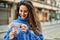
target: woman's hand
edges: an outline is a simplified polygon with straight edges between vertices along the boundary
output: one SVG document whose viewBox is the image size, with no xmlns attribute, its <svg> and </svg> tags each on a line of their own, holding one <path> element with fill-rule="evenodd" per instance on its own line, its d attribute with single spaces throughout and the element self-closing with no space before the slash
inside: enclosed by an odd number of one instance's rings
<svg viewBox="0 0 60 40">
<path fill-rule="evenodd" d="M 10 40 L 13 40 L 15 36 L 17 33 L 15 30 L 14 32 L 10 32 L 10 36 L 9 34 Z"/>
<path fill-rule="evenodd" d="M 22 31 L 26 32 L 28 28 L 27 25 L 23 24 L 21 25 Z"/>
</svg>

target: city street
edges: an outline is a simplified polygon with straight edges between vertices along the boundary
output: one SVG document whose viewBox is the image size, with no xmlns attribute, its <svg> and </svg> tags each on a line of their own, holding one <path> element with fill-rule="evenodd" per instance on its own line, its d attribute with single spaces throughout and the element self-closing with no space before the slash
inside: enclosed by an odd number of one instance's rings
<svg viewBox="0 0 60 40">
<path fill-rule="evenodd" d="M 3 40 L 3 38 L 5 34 L 5 33 L 8 29 L 8 26 L 7 28 L 8 25 L 1 25 L 0 28 L 0 40 Z"/>
<path fill-rule="evenodd" d="M 55 24 L 53 25 L 41 25 L 43 26 L 42 29 L 43 27 L 43 32 L 45 40 L 60 40 L 60 24 Z M 5 33 L 8 29 L 7 25 L 2 25 L 4 26 L 0 26 L 0 40 L 3 40 L 3 37 Z"/>
<path fill-rule="evenodd" d="M 32 24 L 35 23 L 34 21 L 35 20 L 36 21 L 36 24 L 38 24 L 39 27 L 39 21 L 41 23 L 42 31 L 44 36 L 44 40 L 60 40 L 60 0 L 0 0 L 0 40 L 3 40 L 3 38 L 5 34 L 8 31 L 9 28 L 8 28 L 8 24 L 10 24 L 11 22 L 15 22 L 14 20 L 16 19 L 20 19 L 16 21 L 17 24 L 19 22 L 20 23 L 21 22 L 21 24 L 24 24 L 28 22 L 29 25 L 30 23 Z M 21 8 L 21 5 L 25 4 L 23 7 Z M 27 18 L 28 19 L 27 21 L 24 18 Z M 20 2 L 22 2 L 20 6 Z M 22 13 L 24 14 L 22 15 Z M 24 19 L 23 21 L 22 19 Z M 22 9 L 22 12 L 21 12 Z M 21 21 L 20 21 L 21 18 Z M 31 22 L 29 23 L 29 22 Z M 26 4 L 25 3 L 26 3 Z M 20 8 L 21 8 L 21 9 Z M 28 15 L 29 14 L 29 15 Z M 27 15 L 27 16 L 26 15 Z M 26 17 L 25 17 L 26 16 Z M 33 20 L 34 19 L 34 20 Z M 36 20 L 35 19 L 36 19 Z M 28 22 L 29 21 L 29 22 Z M 38 22 L 38 23 L 37 23 Z M 33 26 L 34 26 L 34 25 Z"/>
<path fill-rule="evenodd" d="M 60 24 L 54 24 L 56 25 L 52 25 L 48 26 L 50 25 L 46 26 L 48 25 L 44 26 L 43 30 L 44 36 L 44 38 L 47 40 L 47 39 L 56 40 L 60 40 Z"/>
</svg>

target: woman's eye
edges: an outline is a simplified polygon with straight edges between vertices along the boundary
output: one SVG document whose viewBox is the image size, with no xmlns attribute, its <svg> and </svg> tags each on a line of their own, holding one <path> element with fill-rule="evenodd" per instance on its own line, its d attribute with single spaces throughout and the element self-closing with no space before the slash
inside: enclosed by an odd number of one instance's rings
<svg viewBox="0 0 60 40">
<path fill-rule="evenodd" d="M 19 11 L 22 12 L 22 10 Z"/>
</svg>

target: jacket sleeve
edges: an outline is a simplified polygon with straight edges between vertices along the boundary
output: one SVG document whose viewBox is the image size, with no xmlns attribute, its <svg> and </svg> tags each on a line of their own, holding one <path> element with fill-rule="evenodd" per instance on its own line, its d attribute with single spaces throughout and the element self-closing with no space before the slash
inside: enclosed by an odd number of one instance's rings
<svg viewBox="0 0 60 40">
<path fill-rule="evenodd" d="M 40 32 L 40 35 L 36 35 L 32 30 L 30 30 L 31 36 L 33 40 L 44 40 L 43 34 L 44 33 Z"/>
<path fill-rule="evenodd" d="M 13 23 L 13 22 L 9 24 L 8 27 L 9 28 L 5 35 L 4 34 L 4 38 L 2 39 L 6 40 L 9 40 L 9 34 L 12 30 L 11 31 L 11 26 Z"/>
<path fill-rule="evenodd" d="M 9 35 L 12 30 L 10 28 L 6 33 L 4 37 L 4 40 L 10 40 L 9 37 Z M 17 34 L 14 38 L 14 40 L 18 40 L 16 36 L 17 36 Z"/>
<path fill-rule="evenodd" d="M 11 31 L 12 25 L 14 22 L 11 22 L 8 26 L 9 29 L 8 30 L 4 36 L 4 38 L 2 39 L 6 40 L 10 40 L 9 37 L 9 35 L 12 30 Z M 14 37 L 14 40 L 18 39 L 16 38 L 18 37 Z"/>
<path fill-rule="evenodd" d="M 9 34 L 11 31 L 11 29 L 9 29 L 6 33 L 4 37 L 4 40 L 11 40 L 9 38 Z"/>
<path fill-rule="evenodd" d="M 44 40 L 44 37 L 42 32 L 41 31 L 39 36 L 40 40 Z"/>
<path fill-rule="evenodd" d="M 36 40 L 44 40 L 43 34 L 44 33 L 40 32 L 40 35 L 36 36 L 38 35 L 34 35 Z"/>
</svg>

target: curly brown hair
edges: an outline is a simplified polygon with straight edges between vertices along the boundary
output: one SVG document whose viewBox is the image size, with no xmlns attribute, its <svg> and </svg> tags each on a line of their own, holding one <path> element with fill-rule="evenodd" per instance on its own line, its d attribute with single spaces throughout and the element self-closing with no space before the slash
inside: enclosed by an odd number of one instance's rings
<svg viewBox="0 0 60 40">
<path fill-rule="evenodd" d="M 37 20 L 36 19 L 37 19 L 35 13 L 34 7 L 31 1 L 21 1 L 17 4 L 17 10 L 16 10 L 16 19 L 17 19 L 17 17 L 19 16 L 19 8 L 21 5 L 25 5 L 28 8 L 28 22 L 30 26 L 29 29 L 33 30 L 34 33 L 38 35 L 40 32 L 41 31 L 41 25 L 40 25 L 40 22 Z M 37 25 L 39 24 L 39 26 L 37 27 Z M 37 24 L 37 23 L 39 23 Z"/>
</svg>

